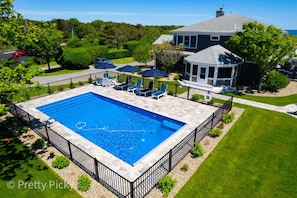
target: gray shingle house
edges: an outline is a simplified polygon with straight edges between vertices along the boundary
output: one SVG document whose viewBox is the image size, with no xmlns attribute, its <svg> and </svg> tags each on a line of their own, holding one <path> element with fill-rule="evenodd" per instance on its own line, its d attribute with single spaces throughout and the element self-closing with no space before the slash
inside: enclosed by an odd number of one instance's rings
<svg viewBox="0 0 297 198">
<path fill-rule="evenodd" d="M 158 45 L 165 41 L 168 41 L 176 46 L 182 43 L 185 49 L 184 56 L 184 79 L 179 83 L 185 86 L 190 86 L 205 90 L 220 93 L 227 87 L 231 87 L 235 85 L 239 72 L 240 65 L 244 62 L 241 58 L 223 47 L 226 41 L 238 31 L 242 31 L 243 24 L 246 23 L 256 21 L 239 14 L 232 13 L 225 15 L 223 10 L 221 9 L 216 12 L 216 17 L 207 21 L 176 29 L 172 31 L 173 35 L 163 35 L 152 44 Z"/>
<path fill-rule="evenodd" d="M 225 41 L 226 41 L 233 35 L 238 31 L 242 31 L 242 27 L 244 23 L 249 22 L 256 21 L 251 19 L 235 13 L 231 13 L 226 15 L 223 14 L 219 15 L 213 19 L 203 22 L 184 27 L 177 29 L 172 31 L 173 35 L 173 41 L 175 45 L 182 43 L 186 51 L 190 51 L 195 52 L 199 51 L 213 45 L 219 44 L 224 45 Z"/>
</svg>

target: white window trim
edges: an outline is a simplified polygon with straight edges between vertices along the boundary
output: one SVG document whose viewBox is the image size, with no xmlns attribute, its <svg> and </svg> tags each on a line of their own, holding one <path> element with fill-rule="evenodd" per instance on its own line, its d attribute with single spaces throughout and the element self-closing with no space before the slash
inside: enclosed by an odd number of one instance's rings
<svg viewBox="0 0 297 198">
<path fill-rule="evenodd" d="M 183 40 L 182 38 L 182 43 L 184 46 L 184 48 L 191 49 L 196 49 L 198 44 L 198 35 L 188 34 L 182 35 L 184 34 L 177 34 L 176 39 L 177 41 L 176 42 L 178 45 L 178 36 L 182 36 Z M 191 47 L 191 37 L 194 36 L 195 38 L 195 46 L 193 47 Z M 185 43 L 185 36 L 189 36 L 189 45 L 186 46 Z"/>
<path fill-rule="evenodd" d="M 210 41 L 220 41 L 220 35 L 211 35 L 210 37 Z"/>
</svg>

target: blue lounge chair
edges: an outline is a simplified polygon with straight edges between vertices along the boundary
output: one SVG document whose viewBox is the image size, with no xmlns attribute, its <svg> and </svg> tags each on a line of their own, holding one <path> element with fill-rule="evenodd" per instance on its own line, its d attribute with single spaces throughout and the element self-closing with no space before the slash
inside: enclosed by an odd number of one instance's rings
<svg viewBox="0 0 297 198">
<path fill-rule="evenodd" d="M 152 96 L 153 98 L 157 98 L 158 99 L 163 96 L 167 94 L 166 89 L 167 91 L 167 84 L 162 84 L 161 89 L 158 91 L 153 93 Z"/>
<path fill-rule="evenodd" d="M 115 86 L 115 89 L 118 89 L 125 90 L 130 86 L 132 85 L 131 80 L 131 76 L 127 76 L 126 81 L 126 82 Z"/>
<path fill-rule="evenodd" d="M 153 93 L 155 91 L 154 86 L 154 82 L 152 81 L 150 81 L 148 88 L 141 90 L 139 90 L 139 95 L 142 95 L 146 96 Z"/>
<path fill-rule="evenodd" d="M 136 85 L 132 85 L 127 88 L 127 91 L 135 93 L 139 91 L 141 89 L 143 89 L 142 84 L 142 79 L 138 79 L 137 82 L 137 84 Z"/>
</svg>

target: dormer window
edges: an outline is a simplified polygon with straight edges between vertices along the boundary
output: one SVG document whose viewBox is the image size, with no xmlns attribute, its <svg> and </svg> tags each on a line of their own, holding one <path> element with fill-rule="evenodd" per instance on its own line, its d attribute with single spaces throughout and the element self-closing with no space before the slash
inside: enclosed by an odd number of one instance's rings
<svg viewBox="0 0 297 198">
<path fill-rule="evenodd" d="M 218 35 L 211 35 L 210 40 L 211 41 L 220 41 L 220 36 Z"/>
</svg>

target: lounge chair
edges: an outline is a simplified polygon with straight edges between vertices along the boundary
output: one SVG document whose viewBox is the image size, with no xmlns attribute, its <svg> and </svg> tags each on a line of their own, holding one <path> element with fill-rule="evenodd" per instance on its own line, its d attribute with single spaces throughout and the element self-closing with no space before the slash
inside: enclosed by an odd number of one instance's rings
<svg viewBox="0 0 297 198">
<path fill-rule="evenodd" d="M 142 84 L 142 79 L 138 79 L 137 82 L 137 84 L 136 85 L 132 85 L 127 88 L 127 91 L 135 93 L 139 91 L 141 89 L 143 89 Z"/>
<path fill-rule="evenodd" d="M 102 79 L 100 79 L 95 76 L 95 83 L 93 84 L 100 86 L 102 85 Z"/>
<path fill-rule="evenodd" d="M 132 85 L 131 80 L 131 76 L 127 76 L 126 81 L 126 82 L 115 86 L 115 89 L 118 89 L 125 90 L 130 86 Z"/>
<path fill-rule="evenodd" d="M 163 96 L 167 94 L 166 89 L 167 91 L 167 84 L 162 84 L 161 89 L 160 90 L 153 93 L 152 96 L 153 98 L 157 98 L 158 99 Z"/>
<path fill-rule="evenodd" d="M 154 86 L 154 82 L 152 81 L 150 81 L 148 88 L 141 90 L 139 90 L 139 95 L 141 95 L 148 96 L 148 95 L 153 93 L 155 91 Z"/>
<path fill-rule="evenodd" d="M 100 85 L 105 86 L 110 86 L 111 84 L 112 79 L 111 79 L 104 77 L 102 80 L 102 84 Z"/>
</svg>

